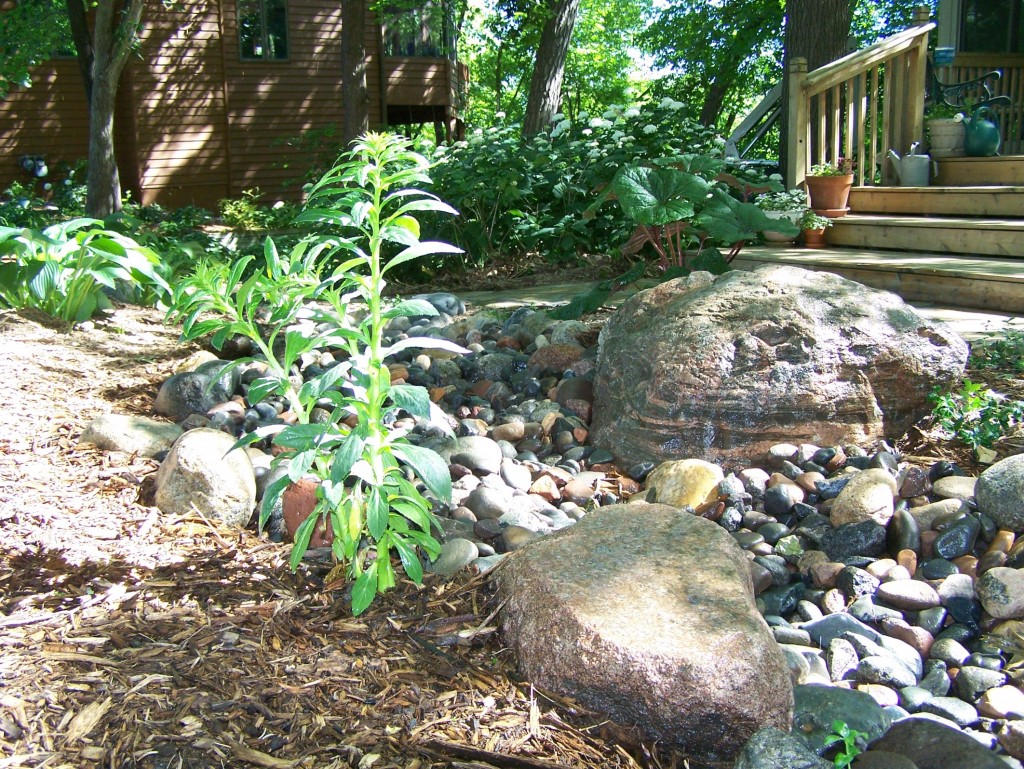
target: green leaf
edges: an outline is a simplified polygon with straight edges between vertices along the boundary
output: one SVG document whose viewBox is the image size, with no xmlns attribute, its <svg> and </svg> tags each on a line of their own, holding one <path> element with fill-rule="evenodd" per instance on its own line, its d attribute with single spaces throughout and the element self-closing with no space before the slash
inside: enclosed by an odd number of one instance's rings
<svg viewBox="0 0 1024 769">
<path fill-rule="evenodd" d="M 279 500 L 285 489 L 290 485 L 291 481 L 286 475 L 276 479 L 266 487 L 260 506 L 259 527 L 261 532 L 269 520 L 274 508 Z"/>
<path fill-rule="evenodd" d="M 470 351 L 455 343 L 447 340 L 430 337 L 413 337 L 398 341 L 381 351 L 382 360 L 402 350 L 412 348 L 421 349 L 444 350 L 460 354 L 468 354 Z"/>
<path fill-rule="evenodd" d="M 664 225 L 692 217 L 695 213 L 697 203 L 705 199 L 709 190 L 709 183 L 700 177 L 672 168 L 657 169 L 639 166 L 621 168 L 612 181 L 611 187 L 624 212 L 641 225 Z"/>
<path fill-rule="evenodd" d="M 374 561 L 369 567 L 358 576 L 352 590 L 352 608 L 354 616 L 359 616 L 369 607 L 377 593 L 377 561 Z"/>
<path fill-rule="evenodd" d="M 409 299 L 401 301 L 383 313 L 382 318 L 389 319 L 395 317 L 438 316 L 437 308 L 426 300 L 418 299 Z"/>
<path fill-rule="evenodd" d="M 348 434 L 342 443 L 334 452 L 332 456 L 330 476 L 332 481 L 340 486 L 348 477 L 353 467 L 362 454 L 365 440 L 361 435 L 354 431 Z"/>
<path fill-rule="evenodd" d="M 403 537 L 396 536 L 392 538 L 394 546 L 398 553 L 405 572 L 414 583 L 421 584 L 423 577 L 423 568 L 417 553 L 408 543 Z"/>
<path fill-rule="evenodd" d="M 380 540 L 387 528 L 389 509 L 388 501 L 382 493 L 379 486 L 375 486 L 370 489 L 366 507 L 367 525 L 369 533 L 374 540 Z"/>
<path fill-rule="evenodd" d="M 315 449 L 307 449 L 296 454 L 289 459 L 288 466 L 288 477 L 291 481 L 295 482 L 302 478 L 310 469 L 319 452 Z"/>
<path fill-rule="evenodd" d="M 449 501 L 452 493 L 451 480 L 447 465 L 436 452 L 430 449 L 403 442 L 397 442 L 392 445 L 392 450 L 396 457 L 410 465 L 426 486 L 442 501 Z"/>
<path fill-rule="evenodd" d="M 424 256 L 436 254 L 454 254 L 463 253 L 462 249 L 442 242 L 424 241 L 405 249 L 388 261 L 387 265 L 383 269 L 381 273 L 385 273 L 401 264 Z"/>
<path fill-rule="evenodd" d="M 253 405 L 262 401 L 268 396 L 276 394 L 283 394 L 286 390 L 286 386 L 283 381 L 276 377 L 264 376 L 251 381 L 247 394 L 248 401 Z"/>
<path fill-rule="evenodd" d="M 390 396 L 395 405 L 412 415 L 427 418 L 431 417 L 431 401 L 425 388 L 421 386 L 407 385 L 395 385 L 390 387 Z"/>
<path fill-rule="evenodd" d="M 296 570 L 308 548 L 310 540 L 315 529 L 321 518 L 318 508 L 314 510 L 300 525 L 296 531 L 294 539 L 294 543 L 290 555 L 289 563 L 292 571 Z"/>
</svg>

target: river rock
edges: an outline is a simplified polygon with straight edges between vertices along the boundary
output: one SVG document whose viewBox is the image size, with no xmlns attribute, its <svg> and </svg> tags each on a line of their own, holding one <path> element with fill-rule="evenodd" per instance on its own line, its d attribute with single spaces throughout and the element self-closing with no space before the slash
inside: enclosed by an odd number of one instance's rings
<svg viewBox="0 0 1024 769">
<path fill-rule="evenodd" d="M 934 386 L 948 387 L 964 372 L 968 346 L 946 325 L 926 320 L 898 297 L 830 274 L 777 264 L 752 271 L 733 271 L 712 280 L 699 274 L 669 281 L 628 298 L 601 331 L 596 375 L 592 440 L 610 449 L 623 463 L 691 457 L 732 465 L 762 457 L 774 444 L 807 442 L 822 446 L 866 442 L 886 436 L 897 437 L 932 409 L 926 398 Z"/>
<path fill-rule="evenodd" d="M 1024 531 L 1024 454 L 1018 454 L 999 461 L 987 469 L 979 476 L 975 489 L 975 496 L 979 509 L 993 520 L 999 528 L 1019 532 Z"/>
<path fill-rule="evenodd" d="M 738 756 L 733 769 L 833 769 L 834 763 L 821 758 L 814 752 L 808 749 L 796 736 L 772 727 L 765 727 L 752 736 Z"/>
<path fill-rule="evenodd" d="M 832 731 L 833 720 L 841 720 L 853 729 L 863 732 L 867 735 L 867 742 L 871 742 L 884 734 L 890 726 L 891 719 L 871 696 L 862 692 L 835 687 L 811 684 L 794 687 L 794 733 L 810 750 L 818 750 Z"/>
<path fill-rule="evenodd" d="M 174 442 L 182 433 L 182 428 L 173 423 L 161 422 L 143 417 L 114 414 L 103 414 L 94 418 L 85 429 L 79 439 L 79 444 L 92 444 L 103 450 L 112 451 L 120 451 L 150 458 L 169 449 Z"/>
<path fill-rule="evenodd" d="M 677 507 L 689 506 L 695 508 L 707 501 L 716 499 L 718 495 L 718 484 L 725 478 L 722 469 L 716 465 L 699 459 L 685 459 L 665 462 L 656 467 L 648 476 L 645 485 L 650 493 L 647 500 Z"/>
<path fill-rule="evenodd" d="M 894 497 L 897 493 L 896 481 L 891 474 L 882 469 L 873 468 L 859 472 L 852 476 L 833 503 L 830 515 L 831 523 L 835 526 L 872 520 L 884 527 L 894 515 Z"/>
<path fill-rule="evenodd" d="M 255 477 L 251 461 L 244 450 L 231 448 L 235 441 L 230 435 L 208 428 L 199 428 L 185 433 L 175 442 L 156 475 L 155 505 L 164 513 L 184 515 L 190 513 L 194 507 L 206 516 L 230 526 L 245 526 L 252 516 L 256 498 Z"/>
<path fill-rule="evenodd" d="M 222 392 L 214 393 L 211 389 L 211 377 L 204 373 L 193 371 L 173 375 L 161 385 L 154 403 L 154 411 L 179 423 L 192 414 L 204 414 L 219 402 L 227 399 Z"/>
<path fill-rule="evenodd" d="M 1006 769 L 1006 764 L 997 756 L 971 737 L 958 730 L 924 717 L 913 716 L 896 722 L 883 737 L 872 744 L 871 749 L 889 751 L 907 756 L 921 769 L 950 769 L 957 767 L 976 769 Z"/>
<path fill-rule="evenodd" d="M 1024 572 L 1016 568 L 996 567 L 985 572 L 976 583 L 975 588 L 979 599 L 983 607 L 989 614 L 998 619 L 1024 618 Z"/>
<path fill-rule="evenodd" d="M 500 599 L 505 601 L 503 629 L 525 675 L 536 684 L 573 697 L 620 722 L 639 725 L 649 737 L 709 757 L 732 759 L 750 736 L 764 725 L 789 729 L 793 703 L 788 671 L 783 656 L 755 606 L 750 572 L 742 552 L 726 532 L 713 523 L 665 505 L 630 504 L 608 506 L 588 515 L 573 527 L 539 541 L 509 559 L 497 576 Z"/>
</svg>

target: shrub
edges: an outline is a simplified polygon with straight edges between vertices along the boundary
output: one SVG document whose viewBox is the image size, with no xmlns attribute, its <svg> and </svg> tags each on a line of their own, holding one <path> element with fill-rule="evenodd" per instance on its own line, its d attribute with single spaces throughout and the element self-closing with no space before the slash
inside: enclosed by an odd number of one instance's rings
<svg viewBox="0 0 1024 769">
<path fill-rule="evenodd" d="M 1008 399 L 1003 395 L 986 388 L 981 384 L 965 379 L 961 391 L 942 395 L 937 387 L 929 396 L 929 400 L 935 404 L 933 414 L 937 424 L 953 438 L 976 450 L 980 447 L 990 448 L 1013 427 L 1024 423 L 1024 401 Z"/>
<path fill-rule="evenodd" d="M 585 221 L 583 214 L 599 189 L 610 182 L 620 168 L 682 153 L 720 155 L 722 143 L 712 131 L 680 114 L 681 104 L 665 98 L 660 104 L 628 109 L 613 106 L 600 117 L 557 122 L 551 130 L 523 140 L 516 127 L 501 125 L 476 132 L 464 142 L 438 148 L 434 191 L 461 211 L 462 216 L 437 226 L 442 236 L 462 246 L 478 264 L 493 254 L 540 250 L 552 261 L 574 260 L 579 254 L 611 251 L 625 240 L 632 228 L 626 218 L 610 208 L 599 212 L 594 218 Z"/>
</svg>

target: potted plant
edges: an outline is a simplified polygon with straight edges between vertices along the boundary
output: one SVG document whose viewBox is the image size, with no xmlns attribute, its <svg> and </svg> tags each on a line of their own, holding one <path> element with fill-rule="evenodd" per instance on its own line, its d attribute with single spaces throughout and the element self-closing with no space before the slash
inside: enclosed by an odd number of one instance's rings
<svg viewBox="0 0 1024 769">
<path fill-rule="evenodd" d="M 943 103 L 930 106 L 925 113 L 927 139 L 929 147 L 929 154 L 934 158 L 961 157 L 965 155 L 964 147 L 965 129 L 963 108 L 956 106 Z"/>
<path fill-rule="evenodd" d="M 759 195 L 753 202 L 769 219 L 786 220 L 797 226 L 807 210 L 807 195 L 805 191 L 798 189 L 793 189 L 774 192 L 769 192 Z M 795 241 L 797 235 L 791 235 L 775 230 L 765 230 L 763 234 L 766 241 L 776 243 L 790 243 Z"/>
<path fill-rule="evenodd" d="M 826 246 L 825 235 L 825 230 L 833 224 L 833 219 L 828 217 L 819 215 L 812 210 L 807 210 L 798 223 L 802 230 L 804 245 L 809 248 L 820 248 Z"/>
<path fill-rule="evenodd" d="M 811 208 L 820 215 L 834 218 L 847 215 L 849 209 L 847 204 L 853 181 L 853 170 L 854 164 L 851 159 L 840 158 L 837 162 L 814 165 L 805 179 L 810 199 Z"/>
</svg>

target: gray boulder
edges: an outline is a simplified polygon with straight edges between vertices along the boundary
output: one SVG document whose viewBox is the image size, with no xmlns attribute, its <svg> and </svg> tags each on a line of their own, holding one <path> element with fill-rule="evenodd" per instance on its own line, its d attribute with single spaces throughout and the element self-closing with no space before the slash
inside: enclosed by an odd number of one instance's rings
<svg viewBox="0 0 1024 769">
<path fill-rule="evenodd" d="M 231 450 L 235 440 L 230 436 L 214 429 L 199 428 L 185 433 L 175 442 L 156 475 L 156 505 L 163 513 L 184 515 L 192 512 L 193 507 L 212 520 L 217 520 L 228 526 L 246 526 L 253 512 L 256 499 L 255 475 L 249 455 L 242 449 Z"/>
<path fill-rule="evenodd" d="M 151 457 L 168 450 L 177 438 L 182 434 L 182 430 L 178 425 L 135 416 L 112 414 L 104 414 L 94 418 L 79 437 L 79 444 L 92 444 L 103 450 L 124 452 L 146 457 Z"/>
<path fill-rule="evenodd" d="M 748 271 L 733 271 L 712 280 L 699 273 L 645 290 L 626 300 L 601 331 L 591 440 L 613 452 L 624 463 L 695 457 L 732 466 L 764 457 L 773 444 L 788 442 L 827 446 L 898 437 L 932 409 L 926 398 L 934 386 L 948 386 L 964 372 L 968 347 L 948 326 L 925 319 L 895 294 L 872 289 L 832 274 L 779 265 Z"/>
<path fill-rule="evenodd" d="M 794 687 L 795 706 L 793 722 L 794 726 L 793 735 L 804 743 L 807 748 L 821 754 L 825 752 L 825 740 L 832 732 L 832 724 L 835 719 L 847 723 L 850 727 L 866 734 L 868 743 L 882 736 L 890 728 L 891 719 L 871 696 L 863 692 L 835 687 L 810 684 Z M 860 744 L 862 750 L 866 744 Z"/>
<path fill-rule="evenodd" d="M 713 523 L 665 505 L 630 504 L 610 506 L 588 515 L 573 527 L 537 541 L 509 558 L 496 577 L 503 608 L 503 629 L 525 675 L 536 684 L 576 698 L 620 723 L 640 725 L 650 739 L 678 746 L 703 757 L 734 758 L 746 740 L 764 725 L 789 729 L 794 699 L 785 660 L 755 605 L 750 570 L 740 548 L 725 531 Z"/>
<path fill-rule="evenodd" d="M 991 518 L 1001 528 L 1019 532 L 1024 531 L 1024 454 L 1018 454 L 999 461 L 984 471 L 979 477 L 975 486 L 975 498 L 979 509 Z"/>
<path fill-rule="evenodd" d="M 226 399 L 221 397 L 220 387 L 215 394 L 210 375 L 193 371 L 173 375 L 161 385 L 154 403 L 156 413 L 170 418 L 177 422 L 181 422 L 192 414 L 206 414 L 211 408 Z"/>
<path fill-rule="evenodd" d="M 994 753 L 966 734 L 925 717 L 913 716 L 896 722 L 884 736 L 872 744 L 872 750 L 887 751 L 905 756 L 913 761 L 919 769 L 1006 769 L 1007 765 Z"/>
</svg>

